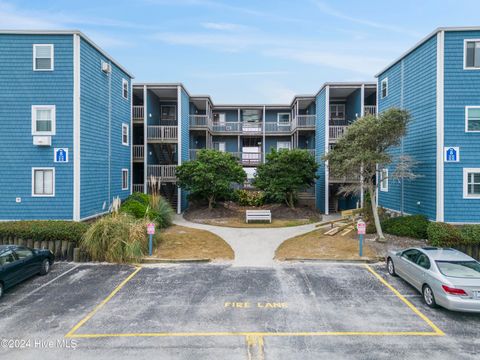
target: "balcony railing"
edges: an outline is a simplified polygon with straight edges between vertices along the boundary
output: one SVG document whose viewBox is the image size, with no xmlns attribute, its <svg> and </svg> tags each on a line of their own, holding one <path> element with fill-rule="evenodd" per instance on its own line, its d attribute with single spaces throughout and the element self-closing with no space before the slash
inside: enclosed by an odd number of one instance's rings
<svg viewBox="0 0 480 360">
<path fill-rule="evenodd" d="M 178 127 L 176 126 L 148 126 L 147 131 L 148 140 L 159 141 L 176 141 L 178 138 Z"/>
<path fill-rule="evenodd" d="M 209 127 L 209 123 L 210 123 L 208 115 L 190 115 L 190 127 Z"/>
<path fill-rule="evenodd" d="M 240 161 L 243 165 L 257 165 L 262 163 L 262 153 L 260 152 L 237 152 L 239 153 L 234 153 L 234 157 L 235 155 Z"/>
<path fill-rule="evenodd" d="M 347 126 L 329 126 L 329 137 L 330 141 L 334 141 L 334 142 L 341 138 L 345 133 L 347 128 Z"/>
<path fill-rule="evenodd" d="M 133 192 L 138 192 L 143 193 L 144 191 L 144 184 L 133 184 Z"/>
<path fill-rule="evenodd" d="M 144 106 L 142 105 L 136 106 L 138 105 L 134 105 L 133 107 L 132 116 L 134 120 L 143 120 L 144 118 Z"/>
<path fill-rule="evenodd" d="M 291 132 L 291 125 L 290 123 L 286 124 L 279 124 L 276 122 L 265 122 L 265 132 L 268 133 L 287 133 Z"/>
<path fill-rule="evenodd" d="M 246 123 L 242 123 L 242 127 L 241 128 L 243 133 L 261 133 L 262 131 L 262 123 L 258 122 L 254 123 L 250 123 L 244 122 Z"/>
<path fill-rule="evenodd" d="M 159 181 L 175 181 L 176 179 L 175 173 L 177 165 L 148 165 L 147 168 L 147 176 L 150 177 L 152 176 L 161 180 Z"/>
<path fill-rule="evenodd" d="M 297 128 L 308 128 L 315 127 L 316 115 L 297 115 L 295 120 L 295 124 Z"/>
<path fill-rule="evenodd" d="M 330 175 L 329 178 L 329 182 L 332 183 L 356 183 L 360 182 L 360 178 L 359 175 L 352 175 L 344 177 L 337 177 Z"/>
<path fill-rule="evenodd" d="M 132 151 L 133 153 L 133 160 L 143 160 L 144 158 L 144 145 L 133 145 Z"/>
<path fill-rule="evenodd" d="M 237 132 L 237 133 L 241 131 L 241 123 L 239 122 L 214 122 L 212 126 L 212 131 L 215 132 Z"/>
<path fill-rule="evenodd" d="M 374 105 L 368 105 L 364 106 L 364 115 L 376 115 L 376 106 Z"/>
</svg>

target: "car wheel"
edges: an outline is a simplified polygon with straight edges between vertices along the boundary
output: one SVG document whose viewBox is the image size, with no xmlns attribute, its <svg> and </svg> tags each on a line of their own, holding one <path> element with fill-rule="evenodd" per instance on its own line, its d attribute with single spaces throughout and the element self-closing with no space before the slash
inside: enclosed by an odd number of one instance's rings
<svg viewBox="0 0 480 360">
<path fill-rule="evenodd" d="M 390 258 L 388 258 L 387 261 L 387 267 L 388 273 L 392 276 L 397 276 L 396 272 L 395 271 L 395 267 L 392 259 Z"/>
<path fill-rule="evenodd" d="M 45 275 L 49 273 L 50 269 L 50 263 L 48 259 L 44 259 L 46 260 L 43 260 L 40 272 L 40 275 Z"/>
<path fill-rule="evenodd" d="M 437 307 L 434 294 L 432 290 L 429 285 L 424 285 L 423 288 L 422 292 L 424 301 L 429 307 L 433 308 Z"/>
<path fill-rule="evenodd" d="M 4 288 L 3 283 L 0 283 L 0 298 L 2 298 L 4 290 Z"/>
</svg>

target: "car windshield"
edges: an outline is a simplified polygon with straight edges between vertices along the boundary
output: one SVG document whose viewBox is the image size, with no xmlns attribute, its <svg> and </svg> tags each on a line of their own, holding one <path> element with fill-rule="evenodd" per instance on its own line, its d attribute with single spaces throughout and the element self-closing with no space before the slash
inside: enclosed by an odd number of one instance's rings
<svg viewBox="0 0 480 360">
<path fill-rule="evenodd" d="M 480 263 L 473 261 L 436 261 L 437 266 L 442 274 L 449 277 L 468 278 L 480 278 Z"/>
</svg>

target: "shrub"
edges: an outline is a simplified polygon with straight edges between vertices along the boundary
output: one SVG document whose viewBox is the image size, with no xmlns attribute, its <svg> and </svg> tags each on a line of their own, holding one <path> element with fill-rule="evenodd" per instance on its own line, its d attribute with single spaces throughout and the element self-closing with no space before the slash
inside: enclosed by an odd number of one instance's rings
<svg viewBox="0 0 480 360">
<path fill-rule="evenodd" d="M 234 194 L 235 194 L 234 198 L 237 203 L 242 206 L 261 206 L 264 204 L 265 200 L 265 193 L 261 191 L 238 190 L 236 190 Z"/>
<path fill-rule="evenodd" d="M 476 244 L 480 244 L 480 225 L 465 225 L 460 228 L 461 237 L 464 244 L 469 245 Z"/>
<path fill-rule="evenodd" d="M 402 236 L 420 239 L 427 239 L 427 228 L 429 224 L 429 220 L 423 215 L 412 215 L 410 216 L 406 216 L 394 217 L 387 219 L 382 222 L 382 228 L 386 233 L 399 236 Z"/>
<path fill-rule="evenodd" d="M 137 219 L 141 219 L 145 218 L 156 222 L 160 228 L 164 228 L 170 226 L 172 223 L 174 212 L 170 205 L 163 197 L 159 196 L 151 197 L 153 196 L 140 193 L 134 193 L 123 202 L 120 208 L 120 213 L 128 214 Z"/>
<path fill-rule="evenodd" d="M 25 239 L 31 239 L 35 241 L 54 241 L 58 240 L 69 241 L 77 244 L 88 229 L 89 225 L 85 223 L 74 222 L 70 221 L 17 221 L 13 222 L 0 222 L 0 237 L 15 237 Z"/>
<path fill-rule="evenodd" d="M 87 252 L 93 261 L 104 261 L 121 263 L 128 262 L 138 262 L 148 250 L 148 244 L 146 230 L 148 219 L 136 219 L 132 216 L 124 213 L 122 214 L 112 214 L 104 217 L 92 224 L 82 238 L 81 243 L 81 248 Z"/>
<path fill-rule="evenodd" d="M 457 245 L 462 243 L 462 234 L 459 228 L 446 223 L 432 222 L 428 226 L 427 231 L 429 243 L 434 246 L 444 247 L 453 246 Z"/>
</svg>

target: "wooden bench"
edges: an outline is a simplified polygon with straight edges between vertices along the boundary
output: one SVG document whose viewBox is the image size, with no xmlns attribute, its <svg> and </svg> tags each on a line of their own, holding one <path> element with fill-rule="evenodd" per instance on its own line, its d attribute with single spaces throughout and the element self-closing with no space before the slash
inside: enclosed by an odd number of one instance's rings
<svg viewBox="0 0 480 360">
<path fill-rule="evenodd" d="M 271 223 L 272 220 L 271 215 L 271 211 L 269 210 L 246 210 L 246 223 L 249 223 L 249 221 L 267 221 Z"/>
</svg>

